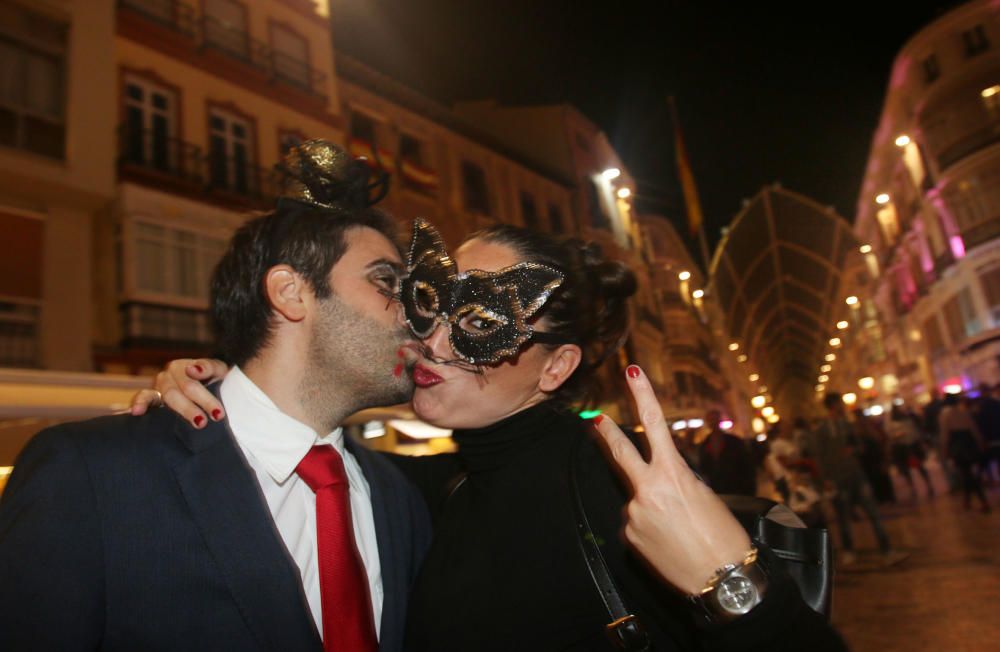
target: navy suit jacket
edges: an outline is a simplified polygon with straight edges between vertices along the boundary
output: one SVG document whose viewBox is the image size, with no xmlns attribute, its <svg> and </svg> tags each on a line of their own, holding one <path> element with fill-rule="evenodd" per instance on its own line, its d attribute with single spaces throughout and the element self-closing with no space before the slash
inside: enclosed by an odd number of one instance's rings
<svg viewBox="0 0 1000 652">
<path fill-rule="evenodd" d="M 0 647 L 9 650 L 322 650 L 321 640 L 308 608 L 298 569 L 282 543 L 255 477 L 224 421 L 197 431 L 168 409 L 155 409 L 143 417 L 113 416 L 48 428 L 36 435 L 20 455 L 0 503 Z M 402 650 L 409 589 L 431 538 L 426 506 L 416 491 L 390 462 L 346 438 L 370 485 L 384 592 L 380 650 Z"/>
</svg>

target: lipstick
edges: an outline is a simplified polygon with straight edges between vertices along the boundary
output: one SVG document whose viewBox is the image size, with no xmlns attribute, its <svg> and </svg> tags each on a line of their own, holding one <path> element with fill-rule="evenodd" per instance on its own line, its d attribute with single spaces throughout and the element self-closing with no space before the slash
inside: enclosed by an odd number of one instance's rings
<svg viewBox="0 0 1000 652">
<path fill-rule="evenodd" d="M 413 379 L 416 386 L 422 388 L 431 387 L 444 381 L 445 379 L 422 365 L 418 364 L 413 367 Z"/>
</svg>

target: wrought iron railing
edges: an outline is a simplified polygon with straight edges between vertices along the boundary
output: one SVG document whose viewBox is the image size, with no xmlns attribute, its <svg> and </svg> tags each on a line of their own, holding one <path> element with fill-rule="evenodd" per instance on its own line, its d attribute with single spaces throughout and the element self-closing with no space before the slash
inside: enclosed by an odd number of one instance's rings
<svg viewBox="0 0 1000 652">
<path fill-rule="evenodd" d="M 196 30 L 196 17 L 194 8 L 177 0 L 118 0 L 119 7 L 125 8 L 141 15 L 145 18 L 162 25 L 187 36 L 194 37 Z"/>
<path fill-rule="evenodd" d="M 270 66 L 270 50 L 266 44 L 251 37 L 246 30 L 229 24 L 215 17 L 208 15 L 202 15 L 199 21 L 202 46 L 216 49 L 230 56 L 241 60 L 257 68 L 267 71 Z"/>
<path fill-rule="evenodd" d="M 266 202 L 273 200 L 279 193 L 279 180 L 272 169 L 258 167 L 250 161 L 237 157 L 209 154 L 206 158 L 208 188 Z"/>
<path fill-rule="evenodd" d="M 192 6 L 177 0 L 118 0 L 118 6 L 190 38 L 193 46 L 199 49 L 208 48 L 240 61 L 260 71 L 273 80 L 296 87 L 316 96 L 325 96 L 326 75 L 312 67 L 308 62 L 273 49 L 267 44 L 250 36 L 245 28 L 231 24 L 211 15 L 199 15 Z"/>
<path fill-rule="evenodd" d="M 273 169 L 258 167 L 251 161 L 239 157 L 205 154 L 200 147 L 152 130 L 135 129 L 126 124 L 119 127 L 119 146 L 118 157 L 119 169 L 134 170 L 168 176 L 187 183 L 194 189 L 219 191 L 224 194 L 267 203 L 277 197 L 280 191 L 280 180 Z"/>
<path fill-rule="evenodd" d="M 318 71 L 304 61 L 275 50 L 271 52 L 271 72 L 274 78 L 287 84 L 295 86 L 316 95 L 324 95 L 326 75 Z"/>
<path fill-rule="evenodd" d="M 119 126 L 119 145 L 118 158 L 119 166 L 130 166 L 163 174 L 196 184 L 203 183 L 203 157 L 199 147 L 176 138 L 169 137 L 165 132 L 132 127 L 126 123 Z"/>
</svg>

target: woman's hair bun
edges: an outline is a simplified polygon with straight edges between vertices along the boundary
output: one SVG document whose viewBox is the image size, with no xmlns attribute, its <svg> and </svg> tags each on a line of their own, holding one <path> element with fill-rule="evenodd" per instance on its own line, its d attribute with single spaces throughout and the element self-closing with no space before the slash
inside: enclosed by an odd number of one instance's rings
<svg viewBox="0 0 1000 652">
<path fill-rule="evenodd" d="M 635 274 L 624 264 L 618 261 L 606 261 L 596 267 L 597 274 L 600 280 L 600 284 L 603 295 L 608 298 L 626 299 L 634 295 L 637 290 L 637 280 Z"/>
<path fill-rule="evenodd" d="M 637 280 L 635 275 L 627 265 L 619 261 L 606 258 L 599 244 L 592 242 L 580 242 L 581 262 L 583 267 L 591 281 L 593 291 L 606 299 L 627 299 L 637 292 Z"/>
</svg>

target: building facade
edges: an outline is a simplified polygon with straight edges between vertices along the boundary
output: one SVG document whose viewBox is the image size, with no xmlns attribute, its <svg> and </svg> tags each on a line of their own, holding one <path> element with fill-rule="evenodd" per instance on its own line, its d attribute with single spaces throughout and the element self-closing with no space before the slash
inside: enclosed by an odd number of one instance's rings
<svg viewBox="0 0 1000 652">
<path fill-rule="evenodd" d="M 0 279 L 0 366 L 89 371 L 95 313 L 92 300 L 93 256 L 93 228 L 98 215 L 111 203 L 115 190 L 111 141 L 115 126 L 116 86 L 113 51 L 108 45 L 114 40 L 114 11 L 110 2 L 92 4 L 65 0 L 42 0 L 30 3 L 1 0 L 0 5 L 0 191 L 0 259 L 5 270 Z"/>
<path fill-rule="evenodd" d="M 855 355 L 856 373 L 876 378 L 876 391 L 883 400 L 896 397 L 924 403 L 933 389 L 952 391 L 1000 381 L 1000 118 L 1000 7 L 987 0 L 975 0 L 948 12 L 911 37 L 895 59 L 878 129 L 875 133 L 859 199 L 854 229 L 871 275 L 877 278 L 867 296 L 860 296 L 861 305 L 871 300 L 880 335 Z"/>
</svg>

